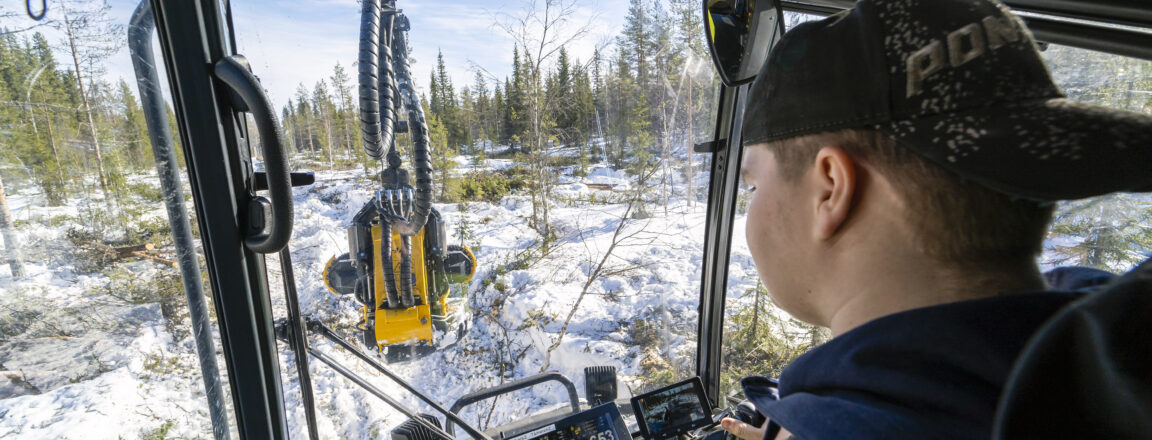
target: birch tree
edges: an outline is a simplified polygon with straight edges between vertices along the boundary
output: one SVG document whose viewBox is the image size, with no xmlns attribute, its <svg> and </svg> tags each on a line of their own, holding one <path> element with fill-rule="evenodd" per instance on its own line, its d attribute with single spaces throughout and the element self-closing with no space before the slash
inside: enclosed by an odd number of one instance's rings
<svg viewBox="0 0 1152 440">
<path fill-rule="evenodd" d="M 594 16 L 583 22 L 575 23 L 579 11 L 578 2 L 574 0 L 529 0 L 518 14 L 502 14 L 496 18 L 496 26 L 513 39 L 516 47 L 523 49 L 523 58 L 519 61 L 523 76 L 523 89 L 518 91 L 523 95 L 528 125 L 525 140 L 528 145 L 529 162 L 533 177 L 530 189 L 533 202 L 533 225 L 543 238 L 544 248 L 548 247 L 552 234 L 549 217 L 549 196 L 554 178 L 549 163 L 550 126 L 549 109 L 554 104 L 545 93 L 543 86 L 544 72 L 565 46 L 586 36 L 590 31 Z"/>
</svg>

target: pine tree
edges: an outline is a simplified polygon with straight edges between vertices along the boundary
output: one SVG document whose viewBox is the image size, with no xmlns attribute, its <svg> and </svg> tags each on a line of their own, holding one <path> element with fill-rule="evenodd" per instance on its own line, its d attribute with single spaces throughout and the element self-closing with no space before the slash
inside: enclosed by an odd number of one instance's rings
<svg viewBox="0 0 1152 440">
<path fill-rule="evenodd" d="M 335 101 L 339 106 L 336 112 L 335 122 L 337 126 L 337 136 L 344 144 L 344 148 L 348 149 L 348 158 L 355 158 L 359 149 L 359 133 L 357 125 L 358 117 L 357 108 L 353 100 L 353 94 L 350 79 L 341 65 L 337 62 L 333 69 L 333 74 L 330 78 Z"/>
<path fill-rule="evenodd" d="M 295 124 L 294 106 L 291 97 L 282 109 L 281 116 L 282 132 L 287 145 L 286 146 L 290 151 L 300 153 L 300 145 L 297 131 Z"/>
<path fill-rule="evenodd" d="M 461 137 L 460 141 L 462 146 L 468 147 L 464 152 L 468 154 L 474 153 L 471 148 L 478 136 L 477 117 L 475 108 L 476 104 L 471 87 L 465 86 L 460 89 L 458 104 L 456 110 Z"/>
<path fill-rule="evenodd" d="M 609 148 L 607 143 L 608 139 L 606 135 L 606 106 L 607 99 L 604 79 L 601 68 L 603 61 L 601 53 L 597 48 L 593 54 L 591 80 L 593 107 L 593 119 L 591 128 L 595 131 L 595 136 L 599 141 L 593 149 L 593 160 L 600 160 L 599 155 L 605 154 L 604 148 Z"/>
<path fill-rule="evenodd" d="M 0 142 L 7 145 L 0 146 L 0 156 L 7 156 L 25 165 L 34 182 L 41 188 L 50 206 L 59 206 L 65 203 L 66 183 L 62 169 L 62 154 L 58 146 L 61 128 L 56 121 L 60 112 L 74 114 L 62 90 L 61 76 L 46 40 L 40 33 L 33 35 L 32 44 L 18 42 L 14 35 L 0 36 L 0 93 L 6 101 L 22 102 L 22 105 L 4 105 L 0 125 L 10 127 L 7 138 L 0 133 Z"/>
<path fill-rule="evenodd" d="M 306 146 L 310 155 L 315 155 L 317 152 L 316 144 L 313 133 L 314 131 L 314 114 L 307 90 L 302 83 L 298 85 L 296 93 L 296 98 L 295 119 L 294 124 L 301 139 L 298 145 L 302 148 Z"/>
<path fill-rule="evenodd" d="M 64 44 L 73 61 L 75 83 L 87 124 L 91 144 L 97 164 L 100 186 L 106 202 L 110 202 L 109 174 L 105 164 L 93 107 L 86 90 L 86 79 L 100 76 L 99 67 L 103 65 L 103 61 L 118 50 L 118 37 L 123 34 L 123 25 L 113 24 L 108 15 L 110 8 L 107 3 L 102 1 L 99 5 L 87 5 L 82 8 L 67 2 L 61 2 L 58 7 L 62 17 L 59 27 L 65 37 Z"/>
<path fill-rule="evenodd" d="M 682 142 L 687 160 L 686 170 L 687 200 L 688 205 L 692 206 L 696 200 L 694 184 L 695 176 L 692 147 L 694 143 L 695 127 L 709 123 L 705 120 L 698 120 L 703 116 L 707 117 L 707 112 L 698 111 L 695 96 L 698 85 L 693 77 L 693 69 L 689 68 L 689 62 L 694 61 L 704 62 L 707 56 L 704 50 L 703 32 L 702 24 L 697 15 L 699 5 L 692 0 L 674 0 L 673 6 L 677 29 L 680 36 L 680 51 L 688 55 L 683 60 L 687 95 L 682 99 L 685 113 L 686 127 Z"/>
<path fill-rule="evenodd" d="M 317 131 L 320 132 L 319 143 L 321 151 L 325 152 L 327 158 L 330 166 L 334 164 L 333 149 L 333 114 L 335 111 L 335 106 L 328 93 L 325 81 L 322 78 L 314 87 L 312 95 L 312 100 L 313 108 L 317 117 Z"/>
</svg>

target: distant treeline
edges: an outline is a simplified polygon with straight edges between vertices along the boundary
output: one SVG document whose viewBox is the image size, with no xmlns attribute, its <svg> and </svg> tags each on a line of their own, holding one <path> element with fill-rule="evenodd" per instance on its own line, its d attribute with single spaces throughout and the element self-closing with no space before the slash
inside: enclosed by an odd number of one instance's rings
<svg viewBox="0 0 1152 440">
<path fill-rule="evenodd" d="M 66 39 L 64 49 L 76 56 L 63 62 L 54 57 L 52 47 L 42 33 L 20 37 L 15 33 L 0 35 L 0 163 L 20 165 L 26 173 L 9 173 L 8 177 L 18 179 L 30 177 L 43 192 L 48 203 L 54 207 L 65 203 L 72 188 L 79 185 L 100 185 L 106 198 L 125 185 L 125 176 L 134 171 L 154 168 L 153 155 L 142 110 L 134 95 L 134 88 L 122 79 L 113 85 L 99 78 L 100 59 L 78 41 L 71 46 Z M 168 120 L 176 134 L 173 112 L 168 108 Z M 96 182 L 87 181 L 95 176 Z"/>
</svg>

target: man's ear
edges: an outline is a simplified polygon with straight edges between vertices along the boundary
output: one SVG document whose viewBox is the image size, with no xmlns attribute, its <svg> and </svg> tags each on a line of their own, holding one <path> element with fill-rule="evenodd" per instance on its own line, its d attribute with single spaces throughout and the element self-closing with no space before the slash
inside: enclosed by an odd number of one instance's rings
<svg viewBox="0 0 1152 440">
<path fill-rule="evenodd" d="M 856 164 L 853 158 L 842 149 L 835 146 L 826 146 L 817 153 L 810 176 L 815 187 L 817 196 L 813 227 L 816 238 L 822 240 L 832 238 L 847 221 L 854 205 L 857 188 Z"/>
</svg>

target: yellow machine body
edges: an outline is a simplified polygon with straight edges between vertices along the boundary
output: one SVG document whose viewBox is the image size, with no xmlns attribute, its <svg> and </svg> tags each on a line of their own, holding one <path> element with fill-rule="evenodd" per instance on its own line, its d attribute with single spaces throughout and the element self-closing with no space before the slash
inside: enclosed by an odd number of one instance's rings
<svg viewBox="0 0 1152 440">
<path fill-rule="evenodd" d="M 419 341 L 432 342 L 433 338 L 432 310 L 430 306 L 430 287 L 424 254 L 424 229 L 411 237 L 411 261 L 415 282 L 412 290 L 416 305 L 406 309 L 389 309 L 385 307 L 387 294 L 384 279 L 383 259 L 377 254 L 374 259 L 374 277 L 375 305 L 374 310 L 364 307 L 365 320 L 371 317 L 376 340 L 380 347 L 392 344 Z M 401 259 L 401 235 L 393 231 L 392 261 L 395 278 L 398 282 L 403 282 L 399 276 L 399 267 Z M 383 236 L 383 231 L 380 225 L 374 225 L 371 230 L 372 234 L 373 249 L 379 252 Z M 440 302 L 443 309 L 446 298 L 441 297 Z"/>
</svg>

